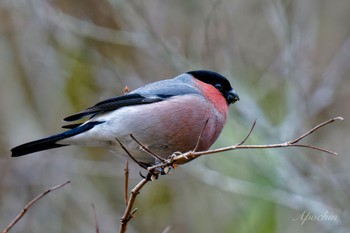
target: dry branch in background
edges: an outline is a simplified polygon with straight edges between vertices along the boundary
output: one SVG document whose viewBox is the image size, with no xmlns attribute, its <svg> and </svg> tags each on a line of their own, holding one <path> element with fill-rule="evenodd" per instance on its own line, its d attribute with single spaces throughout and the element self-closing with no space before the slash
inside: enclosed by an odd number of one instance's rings
<svg viewBox="0 0 350 233">
<path fill-rule="evenodd" d="M 97 233 L 101 232 L 99 230 L 99 226 L 97 217 L 95 205 L 92 203 L 93 213 L 95 225 L 95 232 Z"/>
<path fill-rule="evenodd" d="M 34 204 L 49 193 L 58 189 L 64 186 L 69 183 L 70 183 L 70 181 L 66 181 L 66 182 L 59 185 L 53 187 L 47 190 L 36 197 L 29 202 L 22 210 L 12 221 L 1 233 L 5 233 L 9 232 L 14 225 L 19 221 Z"/>
<path fill-rule="evenodd" d="M 136 209 L 132 210 L 134 204 L 137 196 L 142 188 L 153 178 L 157 178 L 159 174 L 166 174 L 170 167 L 175 168 L 179 165 L 184 164 L 194 159 L 204 155 L 240 149 L 264 149 L 273 148 L 296 147 L 302 147 L 316 150 L 324 152 L 333 155 L 337 155 L 337 153 L 320 147 L 311 145 L 303 144 L 299 144 L 300 141 L 316 131 L 317 130 L 337 120 L 343 120 L 343 117 L 336 117 L 328 120 L 319 124 L 310 130 L 298 137 L 292 140 L 285 142 L 276 144 L 262 145 L 243 145 L 251 134 L 255 126 L 256 123 L 255 120 L 249 132 L 245 138 L 238 144 L 227 147 L 211 150 L 197 152 L 195 150 L 184 153 L 177 152 L 172 155 L 166 160 L 163 159 L 159 161 L 159 163 L 153 166 L 147 168 L 149 174 L 139 182 L 131 192 L 126 208 L 123 215 L 121 219 L 120 233 L 125 233 L 127 230 L 128 222 L 134 217 L 134 213 L 138 210 Z M 120 143 L 122 147 L 131 158 L 131 159 L 135 160 L 135 159 L 120 142 L 116 139 Z M 136 142 L 140 144 L 143 148 L 147 148 L 142 143 L 138 141 L 133 137 Z M 153 153 L 149 151 L 149 153 L 153 155 Z"/>
</svg>

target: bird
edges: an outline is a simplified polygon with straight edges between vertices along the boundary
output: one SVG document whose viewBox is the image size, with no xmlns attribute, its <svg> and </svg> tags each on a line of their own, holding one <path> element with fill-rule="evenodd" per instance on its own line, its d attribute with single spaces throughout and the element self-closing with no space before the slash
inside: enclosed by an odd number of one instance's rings
<svg viewBox="0 0 350 233">
<path fill-rule="evenodd" d="M 154 82 L 123 95 L 107 99 L 73 115 L 67 117 L 63 120 L 71 123 L 61 127 L 69 130 L 48 137 L 23 144 L 11 149 L 12 157 L 17 157 L 45 150 L 71 145 L 94 147 L 103 147 L 117 154 L 126 154 L 125 148 L 136 162 L 150 166 L 156 164 L 156 159 L 148 153 L 151 152 L 161 158 L 167 158 L 175 152 L 185 153 L 194 149 L 201 151 L 208 150 L 217 139 L 221 132 L 227 119 L 229 106 L 239 100 L 239 96 L 231 86 L 230 82 L 222 75 L 213 71 L 205 70 L 194 70 L 179 75 L 173 78 Z M 72 123 L 87 117 L 89 119 L 79 123 Z"/>
</svg>

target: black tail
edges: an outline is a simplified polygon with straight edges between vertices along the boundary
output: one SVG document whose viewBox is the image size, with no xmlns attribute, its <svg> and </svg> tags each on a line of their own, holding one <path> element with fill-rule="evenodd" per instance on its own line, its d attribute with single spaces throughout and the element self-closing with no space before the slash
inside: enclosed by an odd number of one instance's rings
<svg viewBox="0 0 350 233">
<path fill-rule="evenodd" d="M 59 144 L 55 143 L 58 141 L 81 133 L 91 129 L 92 128 L 96 125 L 104 122 L 89 122 L 85 124 L 82 124 L 84 125 L 78 127 L 59 134 L 53 135 L 49 137 L 34 141 L 23 144 L 12 149 L 11 148 L 12 155 L 10 156 L 15 157 L 17 157 L 36 152 L 55 148 L 64 146 L 68 146 L 67 145 Z"/>
</svg>

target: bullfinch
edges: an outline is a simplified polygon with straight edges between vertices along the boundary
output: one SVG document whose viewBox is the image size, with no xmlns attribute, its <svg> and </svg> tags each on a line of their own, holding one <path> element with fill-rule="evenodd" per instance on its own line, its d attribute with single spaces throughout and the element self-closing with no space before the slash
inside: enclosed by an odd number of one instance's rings
<svg viewBox="0 0 350 233">
<path fill-rule="evenodd" d="M 152 152 L 160 157 L 167 158 L 175 152 L 188 152 L 196 147 L 197 151 L 207 150 L 215 142 L 222 130 L 227 118 L 229 105 L 240 99 L 226 78 L 215 72 L 204 70 L 197 70 L 182 74 L 174 78 L 155 82 L 139 88 L 127 94 L 102 101 L 87 109 L 65 118 L 65 122 L 73 122 L 89 116 L 89 119 L 82 123 L 76 123 L 63 126 L 67 131 L 38 140 L 19 145 L 11 150 L 13 158 L 36 152 L 69 145 L 76 145 L 94 147 L 103 147 L 119 154 L 126 152 L 121 149 L 121 143 L 138 162 L 151 165 L 155 163 L 154 157 L 150 156 L 140 144 L 146 147 Z"/>
</svg>

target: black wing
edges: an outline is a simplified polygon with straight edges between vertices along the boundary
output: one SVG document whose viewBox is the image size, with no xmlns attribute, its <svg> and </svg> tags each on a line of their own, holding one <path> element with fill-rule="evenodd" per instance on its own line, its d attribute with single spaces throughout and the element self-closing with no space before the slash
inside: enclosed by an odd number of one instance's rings
<svg viewBox="0 0 350 233">
<path fill-rule="evenodd" d="M 148 104 L 156 102 L 159 102 L 171 97 L 173 95 L 159 95 L 145 96 L 138 94 L 134 93 L 136 94 L 129 94 L 108 99 L 100 102 L 89 108 L 85 110 L 70 116 L 64 118 L 64 121 L 68 121 L 69 122 L 78 120 L 86 116 L 117 109 L 126 106 L 138 105 L 143 104 Z"/>
</svg>

